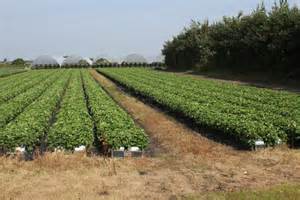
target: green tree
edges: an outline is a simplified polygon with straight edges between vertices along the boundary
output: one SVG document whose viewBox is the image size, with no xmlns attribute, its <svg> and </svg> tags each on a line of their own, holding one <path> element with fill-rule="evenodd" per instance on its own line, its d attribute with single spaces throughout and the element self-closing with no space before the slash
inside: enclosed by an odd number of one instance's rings
<svg viewBox="0 0 300 200">
<path fill-rule="evenodd" d="M 14 65 L 25 65 L 25 61 L 21 58 L 16 58 L 18 59 L 13 60 L 11 64 Z"/>
<path fill-rule="evenodd" d="M 259 5 L 248 15 L 244 15 L 241 11 L 237 16 L 231 17 L 224 17 L 220 21 L 210 24 L 206 21 L 203 23 L 193 21 L 190 26 L 184 29 L 181 33 L 165 43 L 163 47 L 162 52 L 165 57 L 165 63 L 169 68 L 178 69 L 189 69 L 202 67 L 204 66 L 210 68 L 212 67 L 243 71 L 257 70 L 262 72 L 269 71 L 276 71 L 282 73 L 292 73 L 300 69 L 298 58 L 300 54 L 300 10 L 296 7 L 290 7 L 287 0 L 281 0 L 277 3 L 275 3 L 271 10 L 267 11 L 263 3 Z"/>
</svg>

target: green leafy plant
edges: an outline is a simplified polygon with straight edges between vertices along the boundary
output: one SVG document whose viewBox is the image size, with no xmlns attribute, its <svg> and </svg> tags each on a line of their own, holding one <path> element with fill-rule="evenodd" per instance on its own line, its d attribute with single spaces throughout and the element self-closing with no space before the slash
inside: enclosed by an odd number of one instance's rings
<svg viewBox="0 0 300 200">
<path fill-rule="evenodd" d="M 67 86 L 69 74 L 71 73 L 62 71 L 60 76 L 35 102 L 30 105 L 13 121 L 8 124 L 2 129 L 0 129 L 0 148 L 5 151 L 13 151 L 17 147 L 26 147 L 27 151 L 32 151 L 35 147 L 40 145 L 42 140 L 50 126 L 50 121 L 55 111 L 57 105 L 62 97 L 64 89 Z"/>
<path fill-rule="evenodd" d="M 0 105 L 0 128 L 4 126 L 24 111 L 25 108 L 37 100 L 47 89 L 60 75 L 60 73 L 59 72 L 49 73 L 45 73 L 42 75 L 40 75 L 44 78 L 37 84 L 31 88 L 20 94 L 6 103 Z"/>
<path fill-rule="evenodd" d="M 98 71 L 102 73 L 126 87 L 136 94 L 147 98 L 152 101 L 181 116 L 193 121 L 197 126 L 211 128 L 217 130 L 237 139 L 243 144 L 252 147 L 256 140 L 263 140 L 268 145 L 276 145 L 281 140 L 284 142 L 295 135 L 297 128 L 297 120 L 296 113 L 299 109 L 299 95 L 286 92 L 281 92 L 238 85 L 207 80 L 197 80 L 187 77 L 180 77 L 170 73 L 160 72 L 145 69 L 131 68 L 115 69 L 117 68 L 105 68 Z"/>
<path fill-rule="evenodd" d="M 130 147 L 138 147 L 141 149 L 145 149 L 150 141 L 142 129 L 136 126 L 130 116 L 116 104 L 96 82 L 92 78 L 87 71 L 83 71 L 83 77 L 85 88 L 88 98 L 89 106 L 93 116 L 97 130 L 97 135 L 99 140 L 103 141 L 108 144 L 110 148 L 117 149 L 121 147 L 129 148 Z"/>
<path fill-rule="evenodd" d="M 94 139 L 93 136 L 93 124 L 88 112 L 86 105 L 82 83 L 81 79 L 80 70 L 74 70 L 62 102 L 60 110 L 57 116 L 57 121 L 55 122 L 48 135 L 48 139 L 47 143 L 50 150 L 54 150 L 56 148 L 61 148 L 72 151 L 77 147 L 83 145 L 89 148 L 92 144 Z"/>
<path fill-rule="evenodd" d="M 25 76 L 25 78 L 17 78 L 15 77 L 11 79 L 8 79 L 11 81 L 6 83 L 8 85 L 3 85 L 3 88 L 0 87 L 3 91 L 0 94 L 0 105 L 5 102 L 15 97 L 20 94 L 25 92 L 29 89 L 39 84 L 44 78 L 45 80 L 45 76 L 43 76 L 41 71 L 30 74 L 30 76 Z M 51 75 L 52 72 L 48 74 Z"/>
</svg>

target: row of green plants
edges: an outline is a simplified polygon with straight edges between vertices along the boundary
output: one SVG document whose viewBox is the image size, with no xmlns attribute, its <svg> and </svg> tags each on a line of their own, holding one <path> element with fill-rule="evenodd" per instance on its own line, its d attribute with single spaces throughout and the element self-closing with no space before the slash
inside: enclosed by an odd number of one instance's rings
<svg viewBox="0 0 300 200">
<path fill-rule="evenodd" d="M 22 91 L 8 102 L 4 103 L 0 106 L 0 148 L 1 152 L 13 152 L 16 147 L 25 147 L 27 152 L 33 152 L 36 147 L 44 147 L 51 151 L 59 149 L 73 151 L 77 147 L 84 146 L 88 148 L 92 146 L 95 138 L 105 146 L 112 149 L 135 147 L 142 149 L 146 148 L 149 142 L 148 138 L 142 129 L 138 127 L 127 113 L 119 106 L 113 100 L 90 75 L 87 70 L 44 70 L 39 72 L 33 72 L 28 76 L 15 77 L 15 81 L 22 87 L 21 81 L 35 82 L 39 81 L 30 88 Z M 12 85 L 10 91 L 18 86 Z M 0 95 L 6 94 L 6 91 L 1 91 Z"/>
<path fill-rule="evenodd" d="M 16 119 L 7 124 L 4 128 L 0 129 L 0 149 L 5 152 L 12 152 L 17 147 L 25 147 L 28 152 L 33 152 L 36 146 L 40 146 L 43 141 L 46 137 L 47 132 L 51 124 L 51 120 L 53 116 L 57 106 L 61 99 L 65 88 L 66 88 L 70 74 L 70 72 L 65 72 L 61 71 L 61 76 L 57 78 L 53 84 L 34 102 L 27 107 L 21 114 L 16 117 Z"/>
<path fill-rule="evenodd" d="M 26 71 L 24 68 L 25 67 L 8 66 L 10 65 L 1 66 L 1 63 L 0 65 L 0 78 L 6 77 L 17 74 L 22 73 Z"/>
<path fill-rule="evenodd" d="M 197 126 L 201 127 L 212 128 L 235 138 L 245 145 L 250 147 L 254 146 L 255 141 L 262 140 L 268 145 L 275 145 L 280 141 L 295 140 L 299 134 L 299 127 L 297 127 L 299 105 L 299 95 L 285 92 L 277 92 L 269 90 L 223 83 L 206 80 L 196 80 L 189 77 L 180 77 L 169 73 L 157 72 L 151 70 L 127 68 L 128 69 L 110 69 L 99 69 L 100 72 L 125 86 L 136 94 L 147 98 L 179 115 L 192 120 Z"/>
<path fill-rule="evenodd" d="M 39 82 L 40 83 L 36 85 L 29 89 L 25 92 L 20 94 L 16 97 L 5 103 L 0 105 L 0 128 L 4 127 L 4 126 L 16 117 L 26 109 L 26 107 L 33 103 L 34 102 L 46 91 L 48 87 L 52 85 L 55 80 L 60 76 L 60 72 L 55 72 L 50 74 L 50 75 L 46 73 L 42 75 L 45 78 Z"/>
<path fill-rule="evenodd" d="M 144 73 L 140 73 L 139 77 L 143 77 L 147 79 L 151 78 L 151 81 L 155 81 L 158 86 L 174 86 L 179 89 L 183 90 L 183 94 L 188 98 L 198 99 L 199 94 L 202 98 L 204 94 L 209 94 L 209 97 L 214 97 L 215 99 L 219 99 L 228 103 L 245 107 L 255 108 L 256 112 L 263 110 L 266 108 L 273 113 L 281 115 L 285 117 L 290 116 L 290 111 L 297 107 L 297 101 L 298 95 L 283 91 L 279 92 L 275 92 L 271 90 L 267 89 L 262 89 L 258 90 L 254 87 L 242 87 L 236 84 L 229 84 L 231 83 L 224 84 L 214 81 L 205 80 L 205 81 L 182 77 L 175 82 L 173 81 L 176 76 L 171 74 L 166 75 L 166 73 L 153 71 L 147 71 L 136 69 L 127 69 L 127 76 L 132 76 L 132 78 L 135 78 L 135 73 L 140 71 Z M 267 104 L 271 101 L 274 102 L 271 104 Z M 229 94 L 231 98 L 226 98 Z M 279 106 L 282 109 L 278 109 Z M 161 78 L 163 75 L 163 79 Z"/>
<path fill-rule="evenodd" d="M 150 141 L 142 129 L 135 125 L 134 121 L 131 118 L 121 107 L 117 105 L 114 101 L 97 83 L 90 75 L 88 71 L 84 71 L 83 74 L 84 86 L 88 101 L 88 105 L 96 127 L 96 135 L 98 138 L 98 140 L 107 145 L 109 148 L 116 149 L 123 147 L 127 149 L 131 147 L 138 147 L 141 149 L 145 149 Z"/>
<path fill-rule="evenodd" d="M 41 72 L 35 72 L 37 73 L 32 73 L 31 75 L 24 78 L 25 79 L 20 78 L 14 79 L 16 78 L 11 79 L 11 81 L 7 83 L 3 83 L 8 87 L 4 88 L 6 87 L 1 88 L 2 92 L 0 94 L 0 105 L 5 102 L 13 98 L 31 88 L 35 86 L 36 85 L 40 84 L 41 80 L 42 80 L 46 77 L 44 75 L 43 77 Z M 0 83 L 2 83 L 1 80 Z"/>
<path fill-rule="evenodd" d="M 254 120 L 259 121 L 263 118 L 264 120 L 271 121 L 277 126 L 286 131 L 289 132 L 289 129 L 294 127 L 293 114 L 292 109 L 288 110 L 293 105 L 294 101 L 291 101 L 290 105 L 282 109 L 278 109 L 276 106 L 282 107 L 284 102 L 280 102 L 281 105 L 273 105 L 263 104 L 259 102 L 243 99 L 243 97 L 236 97 L 231 94 L 225 94 L 227 93 L 222 91 L 214 92 L 212 89 L 216 87 L 204 88 L 200 89 L 195 87 L 194 90 L 191 90 L 183 88 L 181 91 L 179 88 L 181 86 L 177 86 L 176 92 L 179 92 L 181 96 L 195 102 L 200 103 L 210 102 L 210 106 L 215 109 L 219 107 L 219 111 L 224 113 L 235 114 L 244 114 L 241 116 Z M 149 81 L 156 85 L 161 80 L 157 80 L 156 77 L 147 80 L 151 75 L 146 74 L 145 80 L 146 84 L 149 84 Z M 167 92 L 172 90 L 172 86 L 168 86 L 167 82 L 159 84 L 159 88 Z M 134 79 L 136 75 L 132 75 L 132 77 L 127 77 Z M 218 105 L 222 102 L 222 106 Z M 212 102 L 212 99 L 217 100 Z M 284 99 L 288 101 L 288 98 Z M 233 112 L 233 106 L 235 110 Z"/>
<path fill-rule="evenodd" d="M 300 9 L 296 6 L 290 6 L 287 0 L 276 0 L 270 11 L 262 4 L 249 14 L 239 13 L 235 16 L 231 17 L 225 17 L 221 20 L 211 23 L 207 21 L 201 22 L 193 21 L 191 25 L 185 29 L 178 35 L 165 43 L 162 51 L 165 57 L 165 61 L 169 68 L 178 69 L 190 69 L 194 68 L 207 70 L 212 69 L 247 71 L 258 71 L 262 73 L 270 72 L 275 73 L 285 73 L 291 76 L 299 75 L 299 65 L 298 56 L 300 52 Z"/>
<path fill-rule="evenodd" d="M 47 144 L 49 150 L 62 149 L 72 151 L 76 148 L 83 146 L 87 148 L 91 147 L 93 143 L 94 139 L 93 130 L 93 123 L 87 109 L 86 104 L 83 87 L 82 86 L 81 74 L 80 70 L 74 70 L 68 86 L 64 97 L 62 101 L 61 106 L 56 118 L 57 119 L 49 131 Z"/>
<path fill-rule="evenodd" d="M 19 78 L 21 81 L 21 79 L 25 80 L 31 76 L 31 73 L 18 73 L 20 74 L 16 74 L 11 76 L 5 77 L 0 79 L 0 87 L 1 91 L 5 90 L 7 88 L 11 85 L 16 81 L 19 81 Z"/>
</svg>

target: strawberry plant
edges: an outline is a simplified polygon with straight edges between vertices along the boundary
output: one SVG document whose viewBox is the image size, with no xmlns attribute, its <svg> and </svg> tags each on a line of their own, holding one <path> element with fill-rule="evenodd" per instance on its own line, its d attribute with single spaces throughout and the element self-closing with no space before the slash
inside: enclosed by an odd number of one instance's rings
<svg viewBox="0 0 300 200">
<path fill-rule="evenodd" d="M 92 78 L 86 70 L 83 74 L 84 84 L 88 99 L 90 109 L 96 126 L 98 139 L 103 141 L 108 144 L 111 148 L 116 149 L 123 147 L 127 148 L 132 147 L 138 147 L 141 149 L 145 149 L 149 142 L 148 138 L 142 129 L 136 126 L 130 116 L 111 99 L 106 93 Z"/>
<path fill-rule="evenodd" d="M 57 79 L 37 100 L 30 105 L 13 121 L 8 124 L 2 129 L 0 129 L 0 148 L 4 151 L 13 151 L 17 147 L 26 147 L 27 151 L 32 151 L 34 147 L 40 145 L 46 133 L 50 126 L 50 121 L 57 106 L 57 105 L 62 97 L 63 92 L 68 82 L 69 74 L 71 73 L 62 72 L 62 76 Z"/>
<path fill-rule="evenodd" d="M 93 124 L 88 112 L 86 105 L 83 88 L 82 86 L 81 75 L 79 70 L 74 70 L 70 82 L 69 86 L 67 87 L 65 95 L 62 102 L 61 107 L 57 116 L 57 121 L 55 122 L 48 135 L 48 139 L 47 143 L 50 150 L 54 150 L 56 148 L 61 148 L 72 151 L 77 147 L 84 145 L 88 148 L 92 145 L 93 141 Z"/>
<path fill-rule="evenodd" d="M 29 89 L 39 84 L 45 78 L 42 74 L 41 72 L 34 72 L 28 77 L 24 79 L 20 79 L 12 80 L 12 82 L 7 85 L 9 87 L 3 88 L 3 92 L 0 93 L 0 105 L 5 102 L 15 97 L 20 94 L 25 92 Z"/>
<path fill-rule="evenodd" d="M 286 141 L 293 135 L 295 135 L 297 127 L 297 118 L 294 111 L 299 110 L 296 102 L 299 96 L 295 94 L 287 92 L 280 92 L 267 89 L 260 89 L 253 87 L 201 79 L 194 79 L 189 77 L 179 76 L 171 73 L 159 72 L 152 70 L 137 68 L 123 68 L 121 69 L 111 68 L 98 69 L 102 73 L 126 87 L 134 93 L 147 98 L 163 107 L 188 119 L 193 121 L 197 126 L 211 128 L 217 130 L 237 139 L 242 143 L 248 146 L 253 146 L 255 141 L 262 139 L 268 145 L 273 145 L 277 144 L 279 140 Z"/>
<path fill-rule="evenodd" d="M 4 126 L 16 117 L 25 110 L 27 106 L 34 102 L 46 91 L 48 87 L 52 85 L 55 80 L 60 76 L 60 72 L 55 72 L 51 74 L 46 73 L 41 75 L 43 78 L 40 82 L 31 88 L 26 91 L 26 92 L 22 93 L 16 97 L 5 103 L 0 105 L 0 128 Z"/>
</svg>

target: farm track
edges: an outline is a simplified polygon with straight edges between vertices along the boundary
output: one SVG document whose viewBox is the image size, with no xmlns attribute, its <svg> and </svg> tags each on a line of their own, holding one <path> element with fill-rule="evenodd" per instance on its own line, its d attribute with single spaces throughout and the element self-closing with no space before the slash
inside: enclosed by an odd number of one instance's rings
<svg viewBox="0 0 300 200">
<path fill-rule="evenodd" d="M 131 96 L 129 96 L 123 92 L 111 81 L 98 73 L 92 69 L 91 74 L 103 87 L 124 109 L 128 111 L 137 122 L 146 130 L 152 141 L 151 150 L 156 157 L 162 159 L 164 166 L 171 170 L 175 171 L 179 174 L 184 176 L 189 183 L 183 183 L 192 186 L 192 190 L 203 190 L 207 191 L 220 189 L 221 190 L 228 190 L 248 187 L 252 188 L 290 182 L 300 182 L 300 152 L 297 150 L 292 150 L 286 147 L 270 148 L 256 152 L 242 151 L 236 150 L 231 147 L 214 142 L 202 136 L 171 117 Z"/>
</svg>

